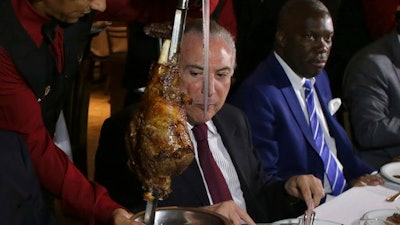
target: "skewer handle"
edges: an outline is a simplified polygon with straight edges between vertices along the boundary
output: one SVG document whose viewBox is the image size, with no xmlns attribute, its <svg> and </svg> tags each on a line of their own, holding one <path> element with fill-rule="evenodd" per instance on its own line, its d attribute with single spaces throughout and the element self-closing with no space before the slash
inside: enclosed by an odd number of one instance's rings
<svg viewBox="0 0 400 225">
<path fill-rule="evenodd" d="M 176 63 L 178 59 L 178 55 L 177 54 L 179 51 L 180 46 L 182 39 L 185 25 L 188 6 L 188 4 L 189 0 L 180 0 L 176 9 L 172 33 L 171 44 L 168 57 L 169 61 Z"/>
</svg>

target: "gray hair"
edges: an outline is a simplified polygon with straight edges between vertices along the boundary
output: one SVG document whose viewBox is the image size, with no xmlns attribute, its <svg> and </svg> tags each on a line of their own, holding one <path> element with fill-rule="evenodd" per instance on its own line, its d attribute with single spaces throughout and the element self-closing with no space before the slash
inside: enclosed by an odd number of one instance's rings
<svg viewBox="0 0 400 225">
<path fill-rule="evenodd" d="M 233 57 L 235 60 L 236 58 L 236 48 L 234 39 L 230 32 L 226 29 L 213 20 L 210 20 L 210 24 L 209 33 L 210 37 L 219 38 L 221 38 L 225 40 L 232 51 Z M 202 19 L 196 19 L 188 19 L 186 22 L 185 30 L 184 34 L 193 33 L 203 35 L 203 23 Z"/>
</svg>

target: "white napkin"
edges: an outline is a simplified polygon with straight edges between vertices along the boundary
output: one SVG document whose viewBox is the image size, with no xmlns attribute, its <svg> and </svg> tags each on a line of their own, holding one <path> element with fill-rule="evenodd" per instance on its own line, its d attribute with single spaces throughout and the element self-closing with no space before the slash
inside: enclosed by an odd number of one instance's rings
<svg viewBox="0 0 400 225">
<path fill-rule="evenodd" d="M 341 103 L 342 103 L 340 98 L 335 98 L 331 100 L 328 104 L 328 108 L 331 115 L 333 115 L 337 112 L 341 105 Z"/>
<path fill-rule="evenodd" d="M 385 201 L 386 197 L 395 193 L 397 191 L 385 185 L 381 186 L 376 186 L 354 187 L 346 191 L 340 195 L 329 201 L 315 208 L 316 218 L 328 220 L 342 223 L 344 225 L 359 225 L 359 220 L 363 215 L 365 213 L 373 210 L 388 209 L 396 209 L 396 206 L 398 206 L 398 202 L 389 202 Z M 397 186 L 398 191 L 399 186 Z"/>
</svg>

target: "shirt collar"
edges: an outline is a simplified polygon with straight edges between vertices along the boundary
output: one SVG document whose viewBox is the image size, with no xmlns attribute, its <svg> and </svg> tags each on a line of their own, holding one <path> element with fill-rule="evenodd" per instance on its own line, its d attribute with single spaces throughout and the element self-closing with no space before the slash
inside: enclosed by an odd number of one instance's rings
<svg viewBox="0 0 400 225">
<path fill-rule="evenodd" d="M 16 13 L 16 15 L 18 19 L 26 31 L 38 47 L 40 47 L 40 46 L 43 41 L 43 37 L 41 31 L 42 27 L 46 22 L 50 21 L 50 18 L 44 16 L 38 13 L 28 0 L 11 0 L 12 2 L 13 7 Z"/>
<path fill-rule="evenodd" d="M 212 120 L 210 120 L 206 122 L 206 124 L 208 128 L 208 129 L 213 135 L 217 133 L 217 131 L 215 126 Z M 195 125 L 193 125 L 189 123 L 187 123 L 188 127 L 188 129 L 192 130 L 194 126 Z"/>
<path fill-rule="evenodd" d="M 296 74 L 282 58 L 274 51 L 274 54 L 280 64 L 284 70 L 293 87 L 293 88 L 301 90 L 302 89 L 305 82 L 306 78 L 300 76 Z M 315 82 L 315 78 L 313 77 L 314 78 L 309 78 L 313 85 Z"/>
</svg>

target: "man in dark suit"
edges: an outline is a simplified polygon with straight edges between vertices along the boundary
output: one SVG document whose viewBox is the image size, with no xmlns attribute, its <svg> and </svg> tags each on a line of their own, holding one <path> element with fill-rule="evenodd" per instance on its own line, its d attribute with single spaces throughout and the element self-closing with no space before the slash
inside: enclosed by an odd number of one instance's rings
<svg viewBox="0 0 400 225">
<path fill-rule="evenodd" d="M 18 134 L 0 129 L 0 193 L 1 211 L 0 209 L 1 224 L 14 225 L 32 224 L 33 225 L 52 225 L 56 224 L 53 216 L 47 207 L 43 199 L 39 183 L 32 165 L 29 153 L 25 144 L 22 139 Z"/>
<path fill-rule="evenodd" d="M 323 182 L 326 193 L 335 195 L 345 190 L 347 180 L 347 186 L 368 184 L 375 185 L 384 182 L 377 176 L 369 175 L 374 170 L 367 165 L 354 155 L 352 147 L 345 131 L 337 121 L 333 114 L 338 107 L 337 100 L 331 101 L 332 97 L 326 72 L 323 69 L 328 58 L 334 32 L 332 19 L 327 8 L 319 0 L 293 0 L 285 4 L 279 15 L 278 26 L 274 50 L 258 67 L 239 88 L 232 97 L 232 103 L 242 109 L 246 114 L 250 121 L 255 148 L 259 150 L 262 160 L 264 172 L 278 179 L 286 179 L 294 175 L 307 174 L 312 174 Z M 307 80 L 315 84 L 312 90 L 318 94 L 313 96 L 317 111 L 308 110 L 303 85 Z M 336 184 L 335 180 L 325 168 L 330 168 L 331 165 L 335 165 L 335 171 L 340 177 L 345 178 L 338 193 L 332 193 L 333 188 Z M 318 137 L 322 137 L 318 142 L 314 140 L 315 133 L 310 127 L 309 113 L 313 112 L 314 121 L 318 124 Z M 318 152 L 322 149 L 328 154 L 331 161 L 324 161 Z"/>
<path fill-rule="evenodd" d="M 400 68 L 400 45 L 399 41 L 400 21 L 400 11 L 396 14 L 397 24 L 397 28 L 391 33 L 375 41 L 355 54 L 349 63 L 345 71 L 344 88 L 344 94 L 345 102 L 349 110 L 354 140 L 360 150 L 360 157 L 378 169 L 384 164 L 391 161 L 395 157 L 400 156 L 400 84 L 399 80 Z"/>
<path fill-rule="evenodd" d="M 181 175 L 172 178 L 171 188 L 173 192 L 164 200 L 159 202 L 159 206 L 168 206 L 205 207 L 226 216 L 234 224 L 255 224 L 254 221 L 261 222 L 266 222 L 286 217 L 298 216 L 304 212 L 304 202 L 299 198 L 316 205 L 324 195 L 321 182 L 313 176 L 307 175 L 296 176 L 286 180 L 273 180 L 263 175 L 260 158 L 257 151 L 253 147 L 247 119 L 241 111 L 225 102 L 230 86 L 235 64 L 235 46 L 232 37 L 225 29 L 213 22 L 210 27 L 210 41 L 208 110 L 204 114 L 203 69 L 202 25 L 201 20 L 187 22 L 180 53 L 180 89 L 192 97 L 194 103 L 186 106 L 188 118 L 188 126 L 196 155 L 195 159 Z M 99 145 L 96 156 L 95 179 L 107 187 L 112 198 L 134 211 L 143 210 L 145 205 L 141 191 L 141 184 L 126 166 L 127 156 L 125 152 L 124 137 L 134 110 L 130 109 L 112 117 L 106 120 L 102 128 Z M 217 203 L 210 197 L 211 193 L 207 187 L 207 176 L 199 162 L 197 143 L 191 129 L 203 123 L 207 124 L 208 140 L 213 157 L 222 173 L 232 199 Z"/>
</svg>

